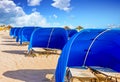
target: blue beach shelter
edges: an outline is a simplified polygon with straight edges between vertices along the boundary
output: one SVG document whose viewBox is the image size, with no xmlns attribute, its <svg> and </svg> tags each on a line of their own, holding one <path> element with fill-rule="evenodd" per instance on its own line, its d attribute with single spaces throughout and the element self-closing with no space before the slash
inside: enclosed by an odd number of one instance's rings
<svg viewBox="0 0 120 82">
<path fill-rule="evenodd" d="M 30 41 L 29 47 L 28 48 L 28 52 L 33 48 L 48 48 L 57 49 L 61 49 L 61 51 L 63 47 L 66 43 L 68 39 L 68 35 L 66 30 L 62 28 L 56 28 L 58 27 L 54 28 L 39 28 L 35 30 L 32 34 Z"/>
<path fill-rule="evenodd" d="M 22 30 L 25 28 L 23 27 L 19 30 L 18 35 L 16 39 L 16 42 L 19 42 L 20 40 L 20 38 L 22 34 Z"/>
<path fill-rule="evenodd" d="M 30 42 L 31 35 L 32 33 L 35 29 L 35 27 L 24 27 L 20 30 L 19 34 L 20 44 L 22 44 L 22 42 Z"/>
<path fill-rule="evenodd" d="M 66 67 L 83 66 L 98 66 L 107 67 L 119 72 L 120 72 L 120 29 L 83 29 L 78 33 L 73 36 L 67 43 L 63 49 L 62 54 L 61 54 L 59 59 L 58 62 L 56 69 L 55 76 L 56 82 L 64 82 L 64 78 L 66 73 Z"/>
<path fill-rule="evenodd" d="M 14 32 L 14 37 L 17 37 L 20 29 L 22 29 L 20 27 L 18 28 L 16 28 Z"/>
<path fill-rule="evenodd" d="M 73 29 L 67 29 L 68 35 L 68 37 L 72 37 L 74 34 L 78 33 L 77 30 Z"/>
<path fill-rule="evenodd" d="M 14 37 L 14 34 L 16 27 L 12 28 L 11 27 L 9 35 L 12 37 Z"/>
</svg>

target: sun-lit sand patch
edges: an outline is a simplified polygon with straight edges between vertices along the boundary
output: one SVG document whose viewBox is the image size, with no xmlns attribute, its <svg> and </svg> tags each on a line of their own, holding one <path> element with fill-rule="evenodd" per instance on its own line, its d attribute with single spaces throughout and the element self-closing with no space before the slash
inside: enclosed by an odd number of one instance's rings
<svg viewBox="0 0 120 82">
<path fill-rule="evenodd" d="M 15 39 L 14 39 L 9 36 L 9 32 L 7 32 L 1 31 L 0 34 L 0 66 L 1 64 L 0 69 L 0 82 L 49 82 L 49 78 L 46 77 L 47 74 L 54 74 L 54 73 L 59 55 L 49 55 L 47 58 L 46 55 L 39 56 L 35 57 L 27 57 L 25 56 L 27 51 L 28 46 L 20 46 L 16 44 Z"/>
</svg>

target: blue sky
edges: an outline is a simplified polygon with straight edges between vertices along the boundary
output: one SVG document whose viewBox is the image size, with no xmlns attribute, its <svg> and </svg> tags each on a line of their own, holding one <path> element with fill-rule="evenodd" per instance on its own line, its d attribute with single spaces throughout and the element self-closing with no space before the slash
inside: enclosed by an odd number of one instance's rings
<svg viewBox="0 0 120 82">
<path fill-rule="evenodd" d="M 10 24 L 14 26 L 67 26 L 65 25 L 72 27 L 70 28 L 74 28 L 78 26 L 79 25 L 84 27 L 85 28 L 106 28 L 111 25 L 114 26 L 120 26 L 120 0 L 0 0 L 0 24 Z"/>
</svg>

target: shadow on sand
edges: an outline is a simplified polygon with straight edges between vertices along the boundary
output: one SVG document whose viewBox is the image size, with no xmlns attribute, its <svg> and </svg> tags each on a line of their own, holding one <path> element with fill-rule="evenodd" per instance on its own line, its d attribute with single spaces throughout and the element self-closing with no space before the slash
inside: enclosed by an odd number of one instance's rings
<svg viewBox="0 0 120 82">
<path fill-rule="evenodd" d="M 9 71 L 8 71 L 3 74 L 6 78 L 7 77 L 11 78 L 16 79 L 27 82 L 50 82 L 50 80 L 46 78 L 46 75 L 49 74 L 53 74 L 54 73 L 54 69 L 49 69 L 41 70 L 27 69 L 21 69 L 23 70 Z"/>
<path fill-rule="evenodd" d="M 27 51 L 28 50 L 4 50 L 6 51 L 1 51 L 3 52 L 13 54 L 22 55 L 26 55 Z"/>
<path fill-rule="evenodd" d="M 14 43 L 9 43 L 11 44 L 2 44 L 0 45 L 5 45 L 14 46 L 18 46 L 18 45 Z"/>
<path fill-rule="evenodd" d="M 14 39 L 14 38 L 6 36 L 1 37 L 4 39 Z"/>
<path fill-rule="evenodd" d="M 4 42 L 16 42 L 14 41 L 1 41 Z"/>
</svg>

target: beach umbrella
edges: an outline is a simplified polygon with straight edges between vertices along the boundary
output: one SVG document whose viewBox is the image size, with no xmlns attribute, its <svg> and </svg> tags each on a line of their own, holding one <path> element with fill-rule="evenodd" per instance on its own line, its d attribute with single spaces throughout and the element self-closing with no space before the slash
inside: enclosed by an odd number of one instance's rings
<svg viewBox="0 0 120 82">
<path fill-rule="evenodd" d="M 66 71 L 66 67 L 83 66 L 98 66 L 107 67 L 119 72 L 120 72 L 120 40 L 120 29 L 83 29 L 83 30 L 73 36 L 67 43 L 63 49 L 62 54 L 61 54 L 59 59 L 58 62 L 56 69 L 55 76 L 56 82 L 64 82 L 64 79 Z"/>
<path fill-rule="evenodd" d="M 30 51 L 33 47 L 36 48 L 48 48 L 57 49 L 61 49 L 61 51 L 63 47 L 66 43 L 68 39 L 68 35 L 66 30 L 62 28 L 56 28 L 58 27 L 54 28 L 39 28 L 35 30 L 32 34 L 30 41 L 29 48 L 28 46 L 28 51 Z"/>
</svg>

